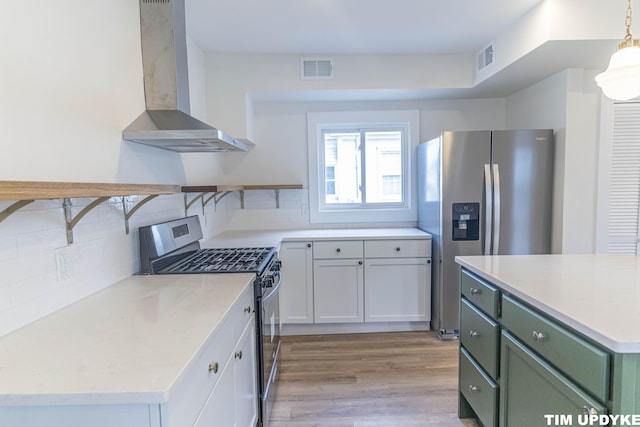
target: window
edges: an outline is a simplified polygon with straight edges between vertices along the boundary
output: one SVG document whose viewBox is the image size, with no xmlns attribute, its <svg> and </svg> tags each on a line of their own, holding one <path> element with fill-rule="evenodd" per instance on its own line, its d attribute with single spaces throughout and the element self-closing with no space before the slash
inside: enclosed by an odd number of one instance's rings
<svg viewBox="0 0 640 427">
<path fill-rule="evenodd" d="M 410 116 L 416 120 L 397 121 L 398 112 L 380 112 L 364 113 L 310 113 L 309 130 L 310 211 L 312 222 L 340 222 L 357 221 L 361 222 L 399 220 L 416 220 L 410 202 L 410 148 L 416 144 L 410 140 L 417 125 L 417 112 Z M 343 116 L 344 121 L 332 119 L 326 122 L 322 118 Z M 356 120 L 363 115 L 370 116 L 368 120 Z M 393 213 L 403 212 L 407 215 L 399 217 Z"/>
</svg>

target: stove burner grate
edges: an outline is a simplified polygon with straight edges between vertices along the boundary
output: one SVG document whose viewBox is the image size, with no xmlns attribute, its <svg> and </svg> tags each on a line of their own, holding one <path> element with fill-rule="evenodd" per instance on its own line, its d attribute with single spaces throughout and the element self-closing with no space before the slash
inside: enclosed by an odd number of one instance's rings
<svg viewBox="0 0 640 427">
<path fill-rule="evenodd" d="M 171 273 L 200 273 L 205 272 L 209 273 L 224 272 L 258 272 L 265 259 L 271 254 L 273 248 L 224 248 L 222 249 L 203 249 L 198 251 L 190 257 L 168 269 L 166 272 Z"/>
</svg>

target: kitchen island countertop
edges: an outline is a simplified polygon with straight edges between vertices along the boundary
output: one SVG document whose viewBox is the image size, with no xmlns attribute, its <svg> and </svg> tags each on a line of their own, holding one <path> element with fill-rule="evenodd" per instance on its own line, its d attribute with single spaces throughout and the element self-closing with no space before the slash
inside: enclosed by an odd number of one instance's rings
<svg viewBox="0 0 640 427">
<path fill-rule="evenodd" d="M 400 239 L 431 238 L 430 234 L 416 228 L 352 228 L 348 229 L 314 229 L 292 230 L 228 230 L 202 242 L 202 246 L 207 248 L 222 247 L 247 247 L 266 246 L 271 247 L 276 246 L 282 241 L 329 240 L 350 240 L 373 239 Z"/>
<path fill-rule="evenodd" d="M 517 297 L 613 351 L 617 353 L 640 353 L 640 257 L 627 255 L 589 254 L 570 255 L 516 255 L 494 256 L 458 256 L 455 261 L 465 268 L 496 285 L 504 291 Z"/>
<path fill-rule="evenodd" d="M 254 274 L 231 274 L 132 276 L 50 315 L 0 338 L 0 405 L 62 405 L 164 403 L 168 401 L 175 385 L 189 369 L 211 335 L 216 333 L 228 311 L 254 278 Z"/>
</svg>

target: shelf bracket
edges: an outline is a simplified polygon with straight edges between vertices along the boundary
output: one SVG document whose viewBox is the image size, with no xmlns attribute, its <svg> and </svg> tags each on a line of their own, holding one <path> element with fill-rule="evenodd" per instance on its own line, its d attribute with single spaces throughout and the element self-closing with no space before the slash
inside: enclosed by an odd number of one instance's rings
<svg viewBox="0 0 640 427">
<path fill-rule="evenodd" d="M 14 203 L 5 209 L 1 212 L 0 213 L 0 222 L 4 221 L 5 219 L 23 207 L 33 202 L 35 200 L 22 200 Z"/>
<path fill-rule="evenodd" d="M 126 196 L 123 196 L 122 199 L 124 218 L 125 224 L 125 231 L 128 235 L 130 231 L 129 225 L 129 221 L 135 212 L 148 202 L 153 199 L 159 196 L 159 194 L 153 194 L 155 195 L 150 195 L 146 197 L 133 206 L 130 210 L 127 210 L 126 203 Z"/>
<path fill-rule="evenodd" d="M 239 190 L 240 202 L 240 208 L 243 209 L 245 208 L 245 190 Z"/>
<path fill-rule="evenodd" d="M 280 190 L 278 189 L 273 190 L 275 191 L 276 208 L 279 209 L 280 207 Z"/>
<path fill-rule="evenodd" d="M 189 216 L 188 215 L 188 209 L 198 200 L 203 198 L 208 193 L 204 192 L 203 192 L 194 197 L 191 201 L 188 201 L 188 193 L 185 193 L 184 197 L 185 213 L 185 217 Z M 204 213 L 204 204 L 203 206 L 203 215 Z"/>
<path fill-rule="evenodd" d="M 65 217 L 66 227 L 67 240 L 68 244 L 72 244 L 74 242 L 73 233 L 73 229 L 82 218 L 93 209 L 97 206 L 105 201 L 110 199 L 110 197 L 99 197 L 94 200 L 80 211 L 75 217 L 73 217 L 71 200 L 68 198 L 63 198 L 63 205 Z"/>
<path fill-rule="evenodd" d="M 217 205 L 221 200 L 223 198 L 229 194 L 233 192 L 234 191 L 226 191 L 222 192 L 215 192 L 210 196 L 206 198 L 203 198 L 203 215 L 204 213 L 204 207 L 212 200 L 214 200 L 214 205 L 217 206 Z"/>
</svg>

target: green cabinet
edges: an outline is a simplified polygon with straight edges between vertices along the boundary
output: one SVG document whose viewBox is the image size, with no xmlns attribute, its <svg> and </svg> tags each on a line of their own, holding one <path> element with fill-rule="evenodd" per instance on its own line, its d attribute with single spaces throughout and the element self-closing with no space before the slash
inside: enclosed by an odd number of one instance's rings
<svg viewBox="0 0 640 427">
<path fill-rule="evenodd" d="M 463 267 L 460 276 L 460 321 L 459 418 L 477 418 L 484 426 L 519 427 L 555 425 L 570 420 L 577 426 L 581 416 L 599 414 L 640 415 L 640 353 L 617 353 L 551 316 L 549 312 L 525 302 L 522 296 L 513 296 L 513 290 L 479 277 Z"/>
<path fill-rule="evenodd" d="M 572 425 L 577 425 L 578 418 L 581 414 L 592 415 L 606 414 L 607 410 L 605 406 L 585 392 L 573 382 L 564 376 L 511 335 L 503 330 L 502 335 L 501 368 L 500 427 L 514 427 L 555 425 L 556 421 L 549 423 L 545 416 L 556 415 L 574 420 Z"/>
</svg>

